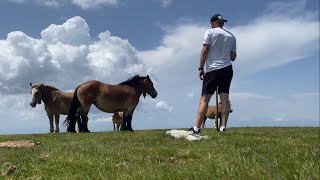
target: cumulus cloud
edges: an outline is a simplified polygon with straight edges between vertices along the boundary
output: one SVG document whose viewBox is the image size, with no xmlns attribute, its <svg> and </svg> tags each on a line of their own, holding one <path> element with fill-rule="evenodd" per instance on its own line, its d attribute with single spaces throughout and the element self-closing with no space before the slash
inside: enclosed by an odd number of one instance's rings
<svg viewBox="0 0 320 180">
<path fill-rule="evenodd" d="M 59 25 L 51 25 L 41 32 L 41 39 L 36 39 L 28 36 L 22 32 L 18 31 L 9 33 L 6 39 L 0 41 L 0 47 L 2 50 L 0 53 L 0 91 L 3 93 L 8 93 L 12 94 L 23 93 L 28 90 L 29 82 L 43 82 L 47 84 L 52 84 L 59 88 L 66 89 L 73 89 L 81 82 L 91 79 L 96 79 L 110 83 L 119 83 L 137 74 L 145 75 L 147 71 L 146 65 L 140 60 L 135 49 L 130 45 L 128 41 L 111 35 L 108 31 L 101 33 L 97 41 L 91 41 L 89 33 L 89 28 L 85 20 L 80 17 L 74 17 Z"/>
<path fill-rule="evenodd" d="M 69 3 L 73 5 L 77 6 L 85 10 L 88 9 L 101 7 L 105 6 L 106 7 L 116 7 L 119 3 L 121 1 L 117 0 L 8 0 L 15 3 L 21 3 L 19 4 L 26 3 L 33 3 L 38 4 L 43 6 L 52 7 L 59 7 Z"/>
<path fill-rule="evenodd" d="M 157 102 L 155 106 L 156 106 L 157 109 L 165 110 L 169 112 L 171 112 L 173 109 L 173 107 L 169 105 L 164 101 L 161 101 Z"/>
<path fill-rule="evenodd" d="M 53 44 L 59 42 L 63 44 L 77 45 L 88 44 L 90 41 L 89 27 L 85 21 L 85 20 L 78 16 L 75 17 L 70 19 L 69 19 L 64 23 L 60 25 L 52 24 L 44 30 L 41 33 L 41 35 L 42 39 L 48 43 Z"/>
</svg>

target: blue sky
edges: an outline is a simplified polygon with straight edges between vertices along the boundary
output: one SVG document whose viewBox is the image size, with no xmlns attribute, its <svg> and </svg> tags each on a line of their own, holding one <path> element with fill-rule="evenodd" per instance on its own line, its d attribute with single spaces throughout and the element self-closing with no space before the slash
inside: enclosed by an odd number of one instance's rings
<svg viewBox="0 0 320 180">
<path fill-rule="evenodd" d="M 248 126 L 319 126 L 319 1 L 305 0 L 264 1 L 260 0 L 250 2 L 224 1 L 205 1 L 197 2 L 189 0 L 182 1 L 170 0 L 131 1 L 126 0 L 8 0 L 0 2 L 0 94 L 1 98 L 0 107 L 1 123 L 0 134 L 33 133 L 47 133 L 49 128 L 47 117 L 42 104 L 33 109 L 29 106 L 29 82 L 41 82 L 52 85 L 64 91 L 72 90 L 79 84 L 93 78 L 108 83 L 118 83 L 138 74 L 142 75 L 149 74 L 155 83 L 159 96 L 155 99 L 141 99 L 133 118 L 133 129 L 181 128 L 193 125 L 199 101 L 201 89 L 201 82 L 198 78 L 197 70 L 204 32 L 210 28 L 209 19 L 214 13 L 221 13 L 228 21 L 225 27 L 236 35 L 238 48 L 238 58 L 233 64 L 235 74 L 231 87 L 230 97 L 234 111 L 230 116 L 229 127 Z M 104 113 L 92 108 L 89 118 L 89 129 L 93 131 L 107 131 L 112 129 L 111 114 Z M 208 126 L 212 127 L 212 121 L 208 121 Z M 60 129 L 64 132 L 65 128 L 60 125 Z M 62 115 L 61 121 L 66 118 Z M 214 100 L 209 104 L 214 104 Z"/>
</svg>

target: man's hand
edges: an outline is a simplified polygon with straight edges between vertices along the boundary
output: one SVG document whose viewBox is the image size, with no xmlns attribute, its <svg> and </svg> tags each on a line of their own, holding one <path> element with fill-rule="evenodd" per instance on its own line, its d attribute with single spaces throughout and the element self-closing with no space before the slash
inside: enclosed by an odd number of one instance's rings
<svg viewBox="0 0 320 180">
<path fill-rule="evenodd" d="M 237 53 L 233 51 L 231 51 L 230 56 L 231 61 L 235 61 L 236 57 L 237 57 Z"/>
<path fill-rule="evenodd" d="M 205 70 L 201 69 L 199 71 L 199 76 L 200 80 L 204 80 L 204 71 Z"/>
</svg>

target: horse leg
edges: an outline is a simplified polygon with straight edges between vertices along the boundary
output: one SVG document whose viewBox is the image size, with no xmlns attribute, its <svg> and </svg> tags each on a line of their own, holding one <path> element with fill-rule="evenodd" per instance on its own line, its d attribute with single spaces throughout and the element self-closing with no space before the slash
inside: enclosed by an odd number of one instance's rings
<svg viewBox="0 0 320 180">
<path fill-rule="evenodd" d="M 86 114 L 84 118 L 83 116 L 84 122 L 84 132 L 90 132 L 88 129 L 88 120 L 89 120 L 87 115 Z"/>
<path fill-rule="evenodd" d="M 60 114 L 55 114 L 55 124 L 56 128 L 54 132 L 57 133 L 59 133 L 59 120 Z"/>
<path fill-rule="evenodd" d="M 88 115 L 90 108 L 92 104 L 92 102 L 83 102 L 82 105 L 82 112 L 80 114 L 82 121 L 81 125 L 82 127 L 82 131 L 80 132 L 90 132 L 88 128 L 88 122 L 89 120 Z"/>
<path fill-rule="evenodd" d="M 121 127 L 121 131 L 126 131 L 127 129 L 127 117 L 125 113 L 123 115 L 123 122 Z"/>
<path fill-rule="evenodd" d="M 117 130 L 115 128 L 115 123 L 113 123 L 113 131 Z"/>
<path fill-rule="evenodd" d="M 80 115 L 82 120 L 81 124 L 81 128 L 80 132 L 91 132 L 88 129 L 88 113 L 90 109 L 91 105 L 91 104 L 85 107 L 83 105 L 82 110 Z"/>
<path fill-rule="evenodd" d="M 127 122 L 128 126 L 127 130 L 131 131 L 135 131 L 132 129 L 132 115 L 133 114 L 127 116 Z"/>
<path fill-rule="evenodd" d="M 54 132 L 53 119 L 53 114 L 47 113 L 47 115 L 49 119 L 50 128 L 49 133 L 53 133 Z"/>
</svg>

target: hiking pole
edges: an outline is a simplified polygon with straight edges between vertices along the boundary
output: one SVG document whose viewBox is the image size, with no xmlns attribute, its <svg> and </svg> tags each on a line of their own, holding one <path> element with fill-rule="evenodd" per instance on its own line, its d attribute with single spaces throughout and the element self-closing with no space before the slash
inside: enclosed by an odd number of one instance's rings
<svg viewBox="0 0 320 180">
<path fill-rule="evenodd" d="M 218 114 L 218 88 L 217 86 L 216 93 L 216 109 L 215 118 L 215 122 L 216 130 L 219 131 L 218 116 L 219 112 Z"/>
</svg>

